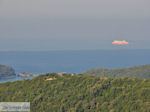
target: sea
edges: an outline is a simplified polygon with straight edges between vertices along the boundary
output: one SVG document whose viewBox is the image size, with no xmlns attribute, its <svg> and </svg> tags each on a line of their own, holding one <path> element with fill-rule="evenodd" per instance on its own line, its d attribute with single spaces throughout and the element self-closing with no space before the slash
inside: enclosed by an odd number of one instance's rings
<svg viewBox="0 0 150 112">
<path fill-rule="evenodd" d="M 93 68 L 120 68 L 144 65 L 150 64 L 150 50 L 148 49 L 134 49 L 130 50 L 124 49 L 119 49 L 115 50 L 81 50 L 53 51 L 0 51 L 0 64 L 12 66 L 15 70 L 17 74 L 21 72 L 27 72 L 35 74 L 51 73 L 56 72 L 78 73 L 81 73 Z M 20 78 L 16 78 L 14 79 L 6 80 L 9 81 L 20 80 Z M 0 80 L 0 82 L 6 81 L 4 80 Z"/>
</svg>

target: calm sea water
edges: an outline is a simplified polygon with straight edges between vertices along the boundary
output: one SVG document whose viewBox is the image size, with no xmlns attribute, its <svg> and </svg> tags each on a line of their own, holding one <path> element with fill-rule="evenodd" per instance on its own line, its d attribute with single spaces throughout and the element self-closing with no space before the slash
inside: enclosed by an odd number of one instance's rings
<svg viewBox="0 0 150 112">
<path fill-rule="evenodd" d="M 150 50 L 92 50 L 87 51 L 89 50 L 85 51 L 53 51 L 33 52 L 0 52 L 0 64 L 3 64 L 12 66 L 16 71 L 16 73 L 23 72 L 41 73 L 52 72 L 66 72 L 77 73 L 85 71 L 88 69 L 100 67 L 105 68 L 109 68 L 126 67 L 140 65 L 150 64 Z"/>
</svg>

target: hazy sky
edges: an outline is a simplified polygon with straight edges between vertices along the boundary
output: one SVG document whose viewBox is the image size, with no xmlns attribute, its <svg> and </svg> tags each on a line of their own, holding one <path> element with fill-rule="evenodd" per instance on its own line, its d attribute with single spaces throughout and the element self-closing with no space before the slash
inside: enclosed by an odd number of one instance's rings
<svg viewBox="0 0 150 112">
<path fill-rule="evenodd" d="M 150 49 L 150 0 L 0 0 L 0 50 L 66 50 L 96 49 L 107 49 L 118 48 L 141 49 Z M 130 44 L 128 46 L 120 47 L 112 46 L 111 41 L 115 39 L 124 39 L 128 40 Z"/>
</svg>

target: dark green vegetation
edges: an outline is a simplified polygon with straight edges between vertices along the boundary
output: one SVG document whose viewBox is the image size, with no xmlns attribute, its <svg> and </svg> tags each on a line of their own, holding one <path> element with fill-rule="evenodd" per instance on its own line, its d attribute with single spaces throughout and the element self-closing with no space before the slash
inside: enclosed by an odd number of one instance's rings
<svg viewBox="0 0 150 112">
<path fill-rule="evenodd" d="M 0 65 L 0 78 L 7 78 L 16 76 L 15 71 L 12 67 L 4 65 Z"/>
<path fill-rule="evenodd" d="M 150 65 L 144 65 L 142 66 L 132 67 L 128 68 L 112 69 L 104 69 L 100 68 L 88 70 L 85 74 L 90 75 L 100 76 L 115 77 L 131 77 L 146 78 L 150 78 Z"/>
<path fill-rule="evenodd" d="M 31 112 L 150 112 L 150 79 L 125 78 L 115 78 L 99 77 L 83 75 L 76 75 L 72 76 L 70 75 L 59 76 L 56 74 L 45 74 L 47 75 L 37 77 L 31 80 L 18 81 L 14 82 L 9 82 L 0 84 L 0 101 L 5 102 L 18 102 L 27 101 L 31 102 Z"/>
</svg>

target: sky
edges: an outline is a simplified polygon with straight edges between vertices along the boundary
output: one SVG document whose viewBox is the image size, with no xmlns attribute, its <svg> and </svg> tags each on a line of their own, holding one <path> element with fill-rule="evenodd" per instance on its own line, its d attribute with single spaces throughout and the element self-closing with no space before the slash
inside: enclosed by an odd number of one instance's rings
<svg viewBox="0 0 150 112">
<path fill-rule="evenodd" d="M 150 49 L 150 30 L 150 0 L 0 0 L 0 51 L 31 51 L 64 50 L 75 50 L 108 49 Z M 110 43 L 116 39 L 127 40 L 130 44 L 126 46 L 114 46 Z"/>
</svg>

